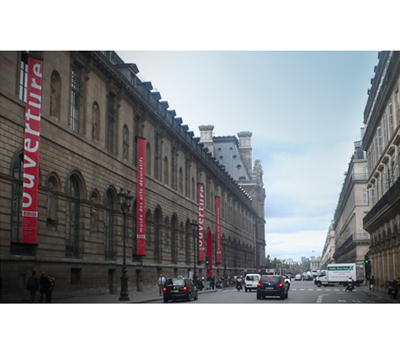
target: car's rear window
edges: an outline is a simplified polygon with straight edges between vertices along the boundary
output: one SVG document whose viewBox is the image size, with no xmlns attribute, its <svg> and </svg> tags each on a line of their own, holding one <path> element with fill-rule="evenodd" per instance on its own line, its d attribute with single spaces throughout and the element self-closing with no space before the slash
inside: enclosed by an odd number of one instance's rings
<svg viewBox="0 0 400 350">
<path fill-rule="evenodd" d="M 261 282 L 266 283 L 276 283 L 280 282 L 280 278 L 279 277 L 269 276 L 263 276 L 262 275 Z"/>
<path fill-rule="evenodd" d="M 183 279 L 174 279 L 173 281 L 173 285 L 176 287 L 182 287 L 186 284 L 185 283 Z"/>
</svg>

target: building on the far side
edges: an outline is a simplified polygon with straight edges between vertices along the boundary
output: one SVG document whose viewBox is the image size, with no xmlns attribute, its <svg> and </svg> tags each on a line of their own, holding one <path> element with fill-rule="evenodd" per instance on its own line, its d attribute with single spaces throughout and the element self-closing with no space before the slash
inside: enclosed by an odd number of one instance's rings
<svg viewBox="0 0 400 350">
<path fill-rule="evenodd" d="M 253 208 L 257 214 L 257 219 L 253 223 L 255 235 L 254 238 L 254 253 L 255 259 L 254 264 L 259 270 L 265 266 L 266 257 L 265 224 L 265 220 L 264 205 L 266 196 L 264 187 L 262 166 L 260 160 L 255 160 L 253 165 L 251 141 L 252 133 L 248 131 L 243 131 L 238 133 L 238 138 L 235 136 L 213 136 L 214 125 L 203 125 L 198 127 L 201 133 L 199 141 L 203 146 L 207 148 L 216 161 L 225 168 L 225 169 L 251 199 Z M 234 213 L 232 225 L 237 226 L 244 232 L 250 228 L 244 227 L 237 214 L 241 212 L 242 208 L 228 204 L 230 208 L 225 208 Z"/>
<path fill-rule="evenodd" d="M 321 262 L 321 269 L 326 269 L 328 264 L 332 264 L 336 261 L 334 260 L 335 254 L 335 232 L 333 228 L 334 224 L 333 221 L 329 227 L 324 246 L 322 253 Z"/>
<path fill-rule="evenodd" d="M 334 215 L 333 228 L 335 232 L 335 263 L 357 263 L 358 269 L 364 269 L 364 258 L 369 249 L 370 240 L 369 235 L 363 228 L 363 219 L 365 215 L 369 210 L 367 190 L 367 160 L 362 148 L 362 142 L 357 140 L 354 144 L 354 152 L 349 163 L 347 172 L 345 172 L 345 178 Z M 361 129 L 363 134 L 364 129 Z"/>
</svg>

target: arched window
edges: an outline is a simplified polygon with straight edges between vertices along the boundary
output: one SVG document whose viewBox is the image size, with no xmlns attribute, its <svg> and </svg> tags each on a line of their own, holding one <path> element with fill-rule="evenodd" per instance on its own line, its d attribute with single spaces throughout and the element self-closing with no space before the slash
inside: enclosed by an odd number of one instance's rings
<svg viewBox="0 0 400 350">
<path fill-rule="evenodd" d="M 104 223 L 104 256 L 106 260 L 113 260 L 113 247 L 114 225 L 114 202 L 112 192 L 109 188 L 106 193 L 105 200 Z"/>
<path fill-rule="evenodd" d="M 22 234 L 22 204 L 23 182 L 23 154 L 20 154 L 16 159 L 13 166 L 12 173 L 13 180 L 12 187 L 12 195 L 11 230 L 11 242 L 21 243 Z"/>
<path fill-rule="evenodd" d="M 66 256 L 79 257 L 79 232 L 80 210 L 80 198 L 78 181 L 73 174 L 68 180 L 67 187 L 66 223 Z"/>
</svg>

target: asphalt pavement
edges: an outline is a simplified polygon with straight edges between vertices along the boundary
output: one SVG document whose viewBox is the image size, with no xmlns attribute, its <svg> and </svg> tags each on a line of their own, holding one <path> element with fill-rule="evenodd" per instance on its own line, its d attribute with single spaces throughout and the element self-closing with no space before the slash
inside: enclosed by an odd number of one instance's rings
<svg viewBox="0 0 400 350">
<path fill-rule="evenodd" d="M 158 288 L 150 291 L 132 292 L 129 293 L 129 301 L 119 301 L 119 294 L 109 294 L 92 296 L 80 297 L 69 298 L 63 299 L 56 299 L 56 296 L 54 296 L 52 302 L 55 303 L 69 303 L 78 304 L 83 303 L 90 304 L 94 303 L 105 304 L 144 303 L 155 301 L 162 300 L 163 297 L 159 295 L 159 291 Z M 380 292 L 372 292 L 368 286 L 363 285 L 355 288 L 359 290 L 368 295 L 369 297 L 379 299 L 379 302 L 396 303 L 400 303 L 400 299 L 399 295 L 396 299 L 389 298 L 391 297 L 386 293 Z M 204 289 L 198 293 L 200 294 L 204 293 L 208 293 L 219 292 L 224 289 L 217 289 L 211 290 Z M 230 287 L 231 289 L 234 287 Z"/>
</svg>

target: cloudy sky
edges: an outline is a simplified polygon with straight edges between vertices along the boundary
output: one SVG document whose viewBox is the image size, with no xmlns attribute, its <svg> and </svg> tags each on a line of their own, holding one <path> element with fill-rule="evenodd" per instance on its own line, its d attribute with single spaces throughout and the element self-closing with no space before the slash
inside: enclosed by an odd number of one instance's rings
<svg viewBox="0 0 400 350">
<path fill-rule="evenodd" d="M 368 97 L 367 93 L 377 60 L 377 51 L 128 51 L 117 51 L 125 63 L 137 63 L 140 78 L 152 82 L 153 87 L 159 91 L 162 97 L 196 136 L 200 136 L 198 126 L 213 124 L 215 136 L 236 135 L 241 131 L 252 131 L 253 161 L 260 158 L 264 172 L 264 182 L 267 196 L 265 204 L 267 253 L 273 258 L 300 260 L 302 256 L 321 255 L 330 223 L 333 217 L 350 158 L 354 151 L 354 141 L 360 139 L 364 108 Z"/>
</svg>

